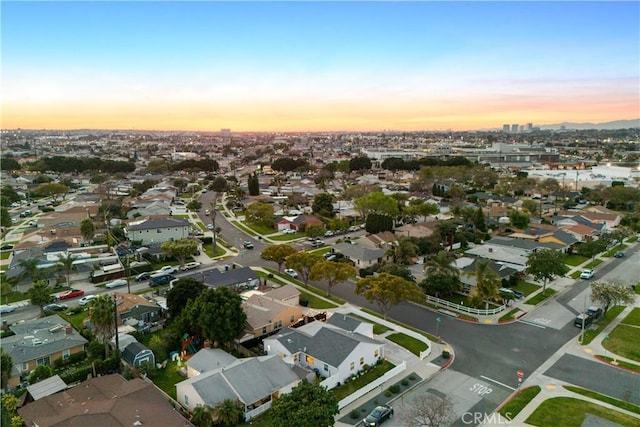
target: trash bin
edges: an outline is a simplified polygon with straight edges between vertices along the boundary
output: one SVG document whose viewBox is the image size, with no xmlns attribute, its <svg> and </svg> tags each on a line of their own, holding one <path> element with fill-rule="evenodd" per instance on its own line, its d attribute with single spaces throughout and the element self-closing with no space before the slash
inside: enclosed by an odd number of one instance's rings
<svg viewBox="0 0 640 427">
<path fill-rule="evenodd" d="M 450 358 L 450 354 L 449 350 L 445 349 L 442 352 L 442 356 L 444 359 L 448 359 Z"/>
</svg>

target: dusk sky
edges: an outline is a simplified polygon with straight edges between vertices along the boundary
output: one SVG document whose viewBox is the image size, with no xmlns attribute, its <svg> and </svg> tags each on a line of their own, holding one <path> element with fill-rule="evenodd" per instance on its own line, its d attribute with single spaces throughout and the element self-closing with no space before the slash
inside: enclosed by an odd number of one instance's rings
<svg viewBox="0 0 640 427">
<path fill-rule="evenodd" d="M 640 118 L 640 2 L 225 2 L 1 2 L 2 128 L 57 129 L 88 128 L 215 131 L 226 127 L 234 131 L 415 130 L 463 130 L 499 128 L 505 123 L 600 122 Z"/>
</svg>

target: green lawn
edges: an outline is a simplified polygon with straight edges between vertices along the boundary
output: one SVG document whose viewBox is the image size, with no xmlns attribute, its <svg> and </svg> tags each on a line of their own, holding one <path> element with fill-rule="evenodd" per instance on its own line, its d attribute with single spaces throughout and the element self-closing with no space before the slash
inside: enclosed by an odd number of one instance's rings
<svg viewBox="0 0 640 427">
<path fill-rule="evenodd" d="M 206 226 L 203 222 L 199 221 L 196 222 L 196 223 L 199 228 L 204 232 L 208 231 L 207 227 Z"/>
<path fill-rule="evenodd" d="M 16 291 L 2 295 L 1 300 L 2 304 L 6 304 L 16 302 L 18 301 L 29 300 L 29 298 L 28 294 Z"/>
<path fill-rule="evenodd" d="M 537 426 L 552 426 L 575 427 L 581 427 L 587 414 L 594 415 L 624 426 L 629 426 L 638 425 L 638 419 L 634 417 L 601 406 L 577 399 L 566 397 L 557 397 L 545 400 L 526 420 L 525 423 Z"/>
<path fill-rule="evenodd" d="M 617 252 L 623 251 L 629 246 L 624 244 L 620 244 L 610 250 L 601 256 L 608 257 L 613 257 L 616 252 Z"/>
<path fill-rule="evenodd" d="M 622 320 L 622 324 L 640 326 L 640 308 L 635 308 Z"/>
<path fill-rule="evenodd" d="M 428 345 L 422 341 L 419 340 L 402 333 L 396 333 L 385 337 L 389 340 L 397 344 L 411 352 L 417 356 L 419 356 L 421 352 L 427 349 Z"/>
<path fill-rule="evenodd" d="M 88 316 L 88 312 L 86 310 L 76 314 L 69 314 L 66 312 L 58 313 L 61 317 L 70 322 L 75 329 L 79 331 L 84 328 L 83 320 Z"/>
<path fill-rule="evenodd" d="M 525 406 L 532 400 L 536 397 L 541 390 L 540 386 L 531 386 L 518 391 L 518 393 L 509 400 L 506 404 L 502 406 L 499 412 L 502 416 L 508 419 L 512 419 L 516 417 Z"/>
<path fill-rule="evenodd" d="M 512 320 L 515 313 L 522 311 L 518 308 L 515 308 L 513 309 L 504 315 L 499 318 L 499 322 L 503 322 L 505 321 Z"/>
<path fill-rule="evenodd" d="M 585 268 L 588 269 L 592 269 L 604 262 L 602 259 L 596 259 L 586 265 Z"/>
<path fill-rule="evenodd" d="M 519 281 L 519 283 L 515 286 L 511 287 L 510 289 L 522 292 L 525 296 L 527 296 L 539 290 L 541 287 L 540 285 L 533 283 L 521 281 Z"/>
<path fill-rule="evenodd" d="M 176 398 L 176 389 L 175 384 L 176 384 L 186 379 L 186 377 L 184 377 L 178 373 L 178 362 L 169 362 L 165 369 L 159 369 L 154 376 L 153 381 L 156 386 L 161 389 L 175 400 Z"/>
<path fill-rule="evenodd" d="M 602 344 L 606 349 L 617 355 L 636 361 L 640 362 L 640 344 L 640 328 L 624 325 L 619 325 L 608 335 L 609 339 L 603 339 Z"/>
<path fill-rule="evenodd" d="M 556 291 L 548 287 L 547 287 L 546 291 L 546 295 L 541 292 L 536 295 L 525 302 L 527 304 L 532 305 L 536 305 L 540 303 L 551 296 L 556 293 Z"/>
<path fill-rule="evenodd" d="M 299 239 L 301 239 L 303 236 L 295 234 L 278 234 L 276 235 L 269 235 L 268 237 L 270 240 L 287 242 Z"/>
<path fill-rule="evenodd" d="M 242 223 L 243 227 L 251 229 L 254 232 L 251 234 L 269 235 L 278 231 L 273 228 L 262 225 L 252 224 Z"/>
<path fill-rule="evenodd" d="M 383 325 L 376 323 L 372 321 L 367 318 L 353 314 L 351 314 L 348 316 L 359 319 L 365 322 L 374 324 L 373 325 L 373 333 L 377 335 L 379 335 L 391 330 L 391 328 L 389 328 Z"/>
<path fill-rule="evenodd" d="M 314 294 L 328 299 L 332 301 L 338 305 L 342 305 L 346 302 L 340 298 L 332 295 L 327 297 L 325 291 L 319 289 L 309 285 L 304 288 L 304 290 Z M 277 270 L 270 268 L 265 268 L 275 276 L 271 280 L 277 279 L 279 274 L 281 277 L 281 273 L 278 273 Z M 274 280 L 277 282 L 284 285 L 285 283 L 280 280 Z M 289 276 L 285 276 L 290 280 L 291 279 Z M 339 284 L 335 286 L 341 286 Z"/>
<path fill-rule="evenodd" d="M 4 251 L 0 252 L 0 260 L 5 260 L 9 258 L 10 257 L 12 252 L 10 251 Z"/>
<path fill-rule="evenodd" d="M 370 371 L 359 377 L 345 384 L 330 390 L 338 401 L 353 393 L 383 375 L 387 372 L 395 367 L 392 363 L 384 359 L 383 362 L 373 367 Z"/>
<path fill-rule="evenodd" d="M 611 363 L 615 361 L 617 366 L 621 368 L 624 368 L 637 373 L 640 374 L 640 365 L 629 363 L 624 361 L 618 360 L 616 358 L 603 355 L 596 355 L 597 358 L 608 363 Z"/>
<path fill-rule="evenodd" d="M 217 242 L 217 246 L 216 251 L 214 254 L 213 247 L 213 243 L 204 244 L 203 247 L 205 253 L 211 258 L 213 258 L 221 256 L 225 254 L 225 250 L 221 248 L 219 242 Z"/>
<path fill-rule="evenodd" d="M 634 236 L 632 237 L 631 237 L 626 240 L 628 243 L 632 243 L 638 240 L 638 236 Z"/>
<path fill-rule="evenodd" d="M 427 337 L 430 341 L 440 343 L 445 343 L 439 339 L 439 338 L 420 330 L 404 324 L 400 322 L 395 321 L 391 319 L 388 319 L 389 322 L 394 323 L 408 329 Z M 371 310 L 364 308 L 363 307 L 362 311 L 379 318 L 383 318 L 381 315 Z"/>
<path fill-rule="evenodd" d="M 339 306 L 332 303 L 313 294 L 302 289 L 298 288 L 300 292 L 300 298 L 305 299 L 309 302 L 308 307 L 315 309 L 327 309 L 336 308 Z"/>
<path fill-rule="evenodd" d="M 186 214 L 175 214 L 170 216 L 176 218 L 187 219 L 187 221 L 190 217 L 190 215 Z"/>
<path fill-rule="evenodd" d="M 597 321 L 597 329 L 593 330 L 590 329 L 586 330 L 584 334 L 583 345 L 587 345 L 610 323 L 624 310 L 625 306 L 616 306 L 609 309 L 604 317 Z"/>
<path fill-rule="evenodd" d="M 566 255 L 564 259 L 565 264 L 567 264 L 574 267 L 579 265 L 583 263 L 589 259 L 586 257 L 575 254 L 569 254 L 571 255 Z"/>
<path fill-rule="evenodd" d="M 250 235 L 255 237 L 257 233 L 239 221 L 230 221 L 233 225 L 242 230 L 246 233 Z"/>
<path fill-rule="evenodd" d="M 628 411 L 640 414 L 640 406 L 633 404 L 629 402 L 619 400 L 593 391 L 578 387 L 566 385 L 565 384 L 564 388 L 570 391 L 589 397 L 593 399 L 599 400 L 612 405 Z"/>
<path fill-rule="evenodd" d="M 570 277 L 573 279 L 578 279 L 580 277 L 581 273 L 581 271 L 579 270 L 577 271 L 576 271 L 572 273 L 571 273 Z"/>
</svg>

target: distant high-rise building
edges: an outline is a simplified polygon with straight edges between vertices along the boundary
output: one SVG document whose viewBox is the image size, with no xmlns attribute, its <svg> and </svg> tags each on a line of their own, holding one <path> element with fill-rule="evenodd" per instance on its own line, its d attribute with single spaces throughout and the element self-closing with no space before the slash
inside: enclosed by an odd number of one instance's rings
<svg viewBox="0 0 640 427">
<path fill-rule="evenodd" d="M 230 129 L 223 128 L 220 132 L 222 136 L 230 136 L 231 132 L 231 130 Z"/>
<path fill-rule="evenodd" d="M 527 123 L 526 128 L 527 131 L 530 132 L 533 130 L 533 123 Z"/>
<path fill-rule="evenodd" d="M 519 129 L 519 124 L 512 124 L 511 127 L 511 132 L 513 133 L 517 133 Z"/>
<path fill-rule="evenodd" d="M 508 133 L 510 132 L 510 125 L 508 124 L 503 124 L 503 132 Z"/>
</svg>

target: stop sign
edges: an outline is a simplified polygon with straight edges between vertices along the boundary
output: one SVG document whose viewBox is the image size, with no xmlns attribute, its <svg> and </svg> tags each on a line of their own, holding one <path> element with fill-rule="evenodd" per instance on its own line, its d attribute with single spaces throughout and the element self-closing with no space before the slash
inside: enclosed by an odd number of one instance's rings
<svg viewBox="0 0 640 427">
<path fill-rule="evenodd" d="M 524 377 L 524 374 L 522 370 L 518 370 L 517 373 L 518 378 L 521 379 Z"/>
</svg>

